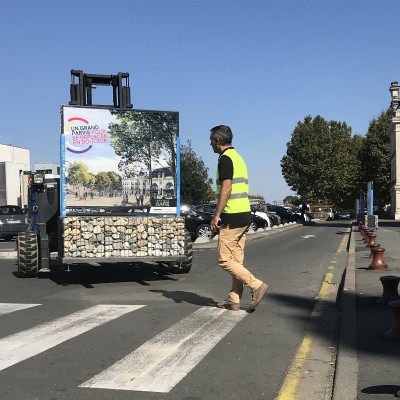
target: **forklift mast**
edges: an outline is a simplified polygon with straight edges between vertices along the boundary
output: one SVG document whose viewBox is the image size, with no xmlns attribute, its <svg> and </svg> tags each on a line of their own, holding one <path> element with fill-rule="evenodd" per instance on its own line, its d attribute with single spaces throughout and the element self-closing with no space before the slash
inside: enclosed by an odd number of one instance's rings
<svg viewBox="0 0 400 400">
<path fill-rule="evenodd" d="M 131 102 L 131 98 L 129 82 L 129 73 L 124 73 L 120 72 L 115 75 L 107 75 L 91 74 L 85 73 L 81 70 L 76 70 L 72 69 L 71 72 L 70 97 L 69 105 L 84 106 L 91 106 L 121 109 L 130 109 L 134 107 Z M 113 105 L 94 105 L 92 102 L 92 89 L 97 86 L 112 86 L 113 92 Z"/>
</svg>

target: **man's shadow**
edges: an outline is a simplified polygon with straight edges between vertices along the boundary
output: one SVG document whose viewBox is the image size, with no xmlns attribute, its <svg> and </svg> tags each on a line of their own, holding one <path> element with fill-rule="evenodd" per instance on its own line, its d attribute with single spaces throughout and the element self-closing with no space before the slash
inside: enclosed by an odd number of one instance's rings
<svg viewBox="0 0 400 400">
<path fill-rule="evenodd" d="M 150 290 L 150 292 L 157 293 L 161 293 L 165 297 L 171 299 L 177 303 L 187 303 L 202 306 L 216 306 L 217 302 L 210 298 L 205 297 L 194 293 L 182 291 L 177 291 L 155 290 Z"/>
</svg>

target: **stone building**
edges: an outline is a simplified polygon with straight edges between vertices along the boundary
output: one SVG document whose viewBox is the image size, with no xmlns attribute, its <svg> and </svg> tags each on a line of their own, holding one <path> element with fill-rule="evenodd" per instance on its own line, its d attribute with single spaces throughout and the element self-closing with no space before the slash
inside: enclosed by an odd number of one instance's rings
<svg viewBox="0 0 400 400">
<path fill-rule="evenodd" d="M 397 154 L 400 154 L 400 124 L 399 93 L 399 86 L 397 81 L 392 82 L 390 87 L 391 99 L 392 120 L 389 131 L 391 148 L 391 186 L 390 190 L 391 200 L 391 217 L 397 220 L 400 220 L 400 158 L 397 158 Z"/>
<path fill-rule="evenodd" d="M 150 189 L 150 181 L 148 177 L 143 172 L 131 178 L 122 178 L 122 187 L 123 193 L 128 195 L 137 193 L 147 195 L 153 194 L 157 196 L 166 195 L 173 195 L 174 191 L 174 179 L 171 172 L 169 168 L 163 167 L 161 168 L 153 169 L 151 179 L 152 183 Z"/>
</svg>

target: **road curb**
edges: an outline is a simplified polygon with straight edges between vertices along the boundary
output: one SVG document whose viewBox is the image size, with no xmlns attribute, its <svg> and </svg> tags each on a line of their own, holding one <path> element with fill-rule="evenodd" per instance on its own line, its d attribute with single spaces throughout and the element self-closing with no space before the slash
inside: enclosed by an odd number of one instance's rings
<svg viewBox="0 0 400 400">
<path fill-rule="evenodd" d="M 354 225 L 352 225 L 349 241 L 348 260 L 343 279 L 344 281 L 342 291 L 340 294 L 340 310 L 341 314 L 337 354 L 334 380 L 333 389 L 332 400 L 357 400 L 358 365 L 356 345 L 356 320 L 355 287 L 355 238 Z M 343 343 L 347 344 L 345 347 Z"/>
<path fill-rule="evenodd" d="M 250 241 L 259 239 L 278 234 L 283 233 L 287 231 L 298 227 L 302 227 L 304 224 L 299 224 L 293 223 L 295 224 L 288 224 L 274 229 L 265 230 L 260 232 L 248 233 L 246 237 L 246 241 Z M 193 242 L 193 250 L 199 250 L 204 249 L 213 248 L 217 247 L 218 241 L 218 235 L 212 239 L 210 239 L 206 242 Z"/>
</svg>

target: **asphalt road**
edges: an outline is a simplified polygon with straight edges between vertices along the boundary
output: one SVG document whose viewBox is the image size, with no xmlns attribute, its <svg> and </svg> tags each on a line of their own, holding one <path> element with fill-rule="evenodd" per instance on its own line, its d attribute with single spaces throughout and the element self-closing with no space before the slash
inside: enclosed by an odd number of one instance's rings
<svg viewBox="0 0 400 400">
<path fill-rule="evenodd" d="M 15 276 L 15 260 L 0 260 L 0 399 L 46 400 L 167 399 L 176 400 L 275 399 L 287 384 L 287 374 L 304 336 L 326 275 L 331 270 L 338 282 L 345 264 L 343 251 L 338 252 L 349 223 L 333 221 L 298 227 L 273 236 L 249 240 L 246 249 L 246 264 L 255 275 L 271 285 L 267 296 L 254 313 L 247 313 L 244 309 L 250 301 L 250 291 L 245 291 L 242 310 L 237 313 L 216 309 L 215 303 L 226 297 L 230 284 L 230 277 L 216 265 L 216 249 L 196 249 L 192 270 L 189 274 L 173 275 L 153 266 L 110 265 L 100 267 L 84 266 L 42 275 L 40 279 L 20 279 Z"/>
</svg>

